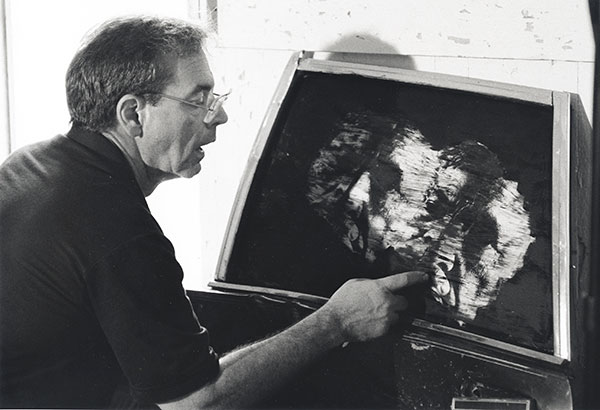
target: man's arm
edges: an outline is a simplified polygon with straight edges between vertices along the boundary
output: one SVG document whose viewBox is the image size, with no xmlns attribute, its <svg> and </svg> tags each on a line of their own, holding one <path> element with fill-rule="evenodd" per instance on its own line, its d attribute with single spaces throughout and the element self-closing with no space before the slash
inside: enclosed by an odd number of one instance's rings
<svg viewBox="0 0 600 410">
<path fill-rule="evenodd" d="M 340 287 L 324 306 L 298 323 L 276 335 L 227 354 L 220 361 L 220 372 L 217 378 L 197 391 L 179 400 L 158 405 L 162 409 L 238 408 L 251 405 L 285 384 L 299 370 L 329 350 L 347 341 L 364 341 L 383 335 L 398 319 L 401 312 L 407 308 L 406 299 L 393 293 L 403 288 L 427 280 L 428 276 L 422 272 L 410 271 L 375 280 L 361 279 L 350 280 Z"/>
</svg>

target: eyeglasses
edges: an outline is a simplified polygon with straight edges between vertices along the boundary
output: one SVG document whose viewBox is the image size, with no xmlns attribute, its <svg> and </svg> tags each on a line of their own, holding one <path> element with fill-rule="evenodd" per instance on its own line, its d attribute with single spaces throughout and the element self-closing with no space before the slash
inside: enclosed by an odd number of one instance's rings
<svg viewBox="0 0 600 410">
<path fill-rule="evenodd" d="M 162 93 L 153 93 L 153 94 L 188 105 L 206 110 L 206 113 L 202 121 L 206 124 L 210 124 L 215 118 L 218 112 L 231 93 L 231 89 L 227 93 L 221 94 L 213 93 L 212 91 L 208 92 L 206 97 L 202 97 L 204 101 L 194 102 L 177 97 Z"/>
</svg>

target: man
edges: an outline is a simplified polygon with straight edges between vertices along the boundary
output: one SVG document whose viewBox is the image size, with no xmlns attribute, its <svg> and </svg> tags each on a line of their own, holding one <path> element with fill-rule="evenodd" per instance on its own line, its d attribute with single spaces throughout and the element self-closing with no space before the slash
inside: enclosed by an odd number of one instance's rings
<svg viewBox="0 0 600 410">
<path fill-rule="evenodd" d="M 108 407 L 123 376 L 137 405 L 157 404 L 162 408 L 240 407 L 253 404 L 290 378 L 298 368 L 344 342 L 367 340 L 382 335 L 406 307 L 406 300 L 394 295 L 396 290 L 427 279 L 424 273 L 408 272 L 376 280 L 353 280 L 342 286 L 320 310 L 280 334 L 218 358 L 209 345 L 207 332 L 197 321 L 181 283 L 183 275 L 171 245 L 152 216 L 144 199 L 164 180 L 198 174 L 204 153 L 201 147 L 216 140 L 216 127 L 227 120 L 222 97 L 212 93 L 214 80 L 202 48 L 204 33 L 190 24 L 154 18 L 130 18 L 108 22 L 93 35 L 74 57 L 66 77 L 67 98 L 73 126 L 67 134 L 17 151 L 0 168 L 0 335 L 0 398 L 3 407 Z"/>
</svg>

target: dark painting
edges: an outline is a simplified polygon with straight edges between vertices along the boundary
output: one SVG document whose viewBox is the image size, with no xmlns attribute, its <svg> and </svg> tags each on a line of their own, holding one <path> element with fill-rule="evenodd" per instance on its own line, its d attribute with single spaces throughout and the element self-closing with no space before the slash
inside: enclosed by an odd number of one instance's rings
<svg viewBox="0 0 600 410">
<path fill-rule="evenodd" d="M 261 158 L 247 199 L 227 270 L 227 281 L 283 289 L 328 297 L 347 279 L 361 277 L 376 278 L 400 271 L 419 269 L 429 272 L 431 279 L 420 315 L 428 320 L 552 354 L 551 190 L 552 186 L 552 107 L 455 90 L 356 76 L 304 72 L 296 75 L 282 107 Z"/>
</svg>

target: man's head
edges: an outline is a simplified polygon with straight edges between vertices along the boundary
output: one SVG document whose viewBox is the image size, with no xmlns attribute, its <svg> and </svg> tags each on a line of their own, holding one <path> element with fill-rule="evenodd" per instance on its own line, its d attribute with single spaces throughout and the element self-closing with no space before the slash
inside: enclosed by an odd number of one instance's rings
<svg viewBox="0 0 600 410">
<path fill-rule="evenodd" d="M 155 103 L 159 97 L 151 93 L 160 93 L 171 80 L 174 74 L 173 70 L 172 57 L 188 57 L 202 52 L 203 41 L 206 37 L 205 32 L 198 27 L 181 21 L 144 17 L 109 20 L 91 34 L 74 57 L 68 69 L 66 77 L 66 89 L 68 106 L 73 124 L 97 131 L 102 131 L 113 125 L 115 120 L 115 107 L 119 99 L 125 94 L 146 95 L 149 103 Z"/>
<path fill-rule="evenodd" d="M 227 121 L 227 115 L 213 95 L 214 79 L 203 49 L 205 32 L 191 23 L 157 18 L 138 17 L 110 21 L 95 32 L 75 56 L 67 73 L 67 98 L 73 124 L 101 133 L 119 144 L 132 162 L 143 191 L 148 194 L 162 181 L 176 177 L 191 177 L 199 172 L 204 153 L 201 147 L 216 140 L 216 126 Z"/>
</svg>

